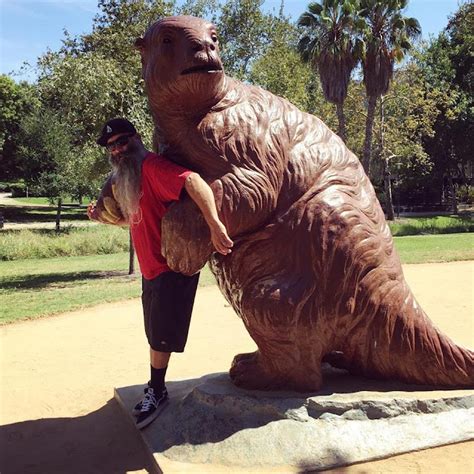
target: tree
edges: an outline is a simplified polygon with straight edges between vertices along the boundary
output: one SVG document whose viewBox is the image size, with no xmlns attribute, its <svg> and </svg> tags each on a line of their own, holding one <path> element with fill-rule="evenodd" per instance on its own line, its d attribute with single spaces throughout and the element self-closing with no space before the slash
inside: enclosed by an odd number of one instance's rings
<svg viewBox="0 0 474 474">
<path fill-rule="evenodd" d="M 408 0 L 361 0 L 360 4 L 359 19 L 357 26 L 364 45 L 362 52 L 362 64 L 363 76 L 368 102 L 363 159 L 363 164 L 366 171 L 370 176 L 372 153 L 372 142 L 373 128 L 377 99 L 388 92 L 393 75 L 395 62 L 403 59 L 405 55 L 411 48 L 411 40 L 417 37 L 421 32 L 420 25 L 416 19 L 402 16 L 402 10 L 407 6 Z"/>
<path fill-rule="evenodd" d="M 263 54 L 253 62 L 249 75 L 249 81 L 264 88 L 277 95 L 285 98 L 303 110 L 307 110 L 309 105 L 309 94 L 308 85 L 311 80 L 311 69 L 303 63 L 296 49 L 296 45 L 298 37 L 298 32 L 288 19 L 282 17 L 274 21 L 273 39 L 271 43 Z"/>
<path fill-rule="evenodd" d="M 148 124 L 143 131 L 149 130 L 150 126 L 147 115 L 147 103 L 143 92 L 138 89 L 135 77 L 125 73 L 117 61 L 104 56 L 99 52 L 87 52 L 75 57 L 70 55 L 64 56 L 52 69 L 47 76 L 41 77 L 38 86 L 44 105 L 59 112 L 65 121 L 74 132 L 76 143 L 93 142 L 104 122 L 112 116 L 123 115 L 136 122 L 138 126 Z"/>
<path fill-rule="evenodd" d="M 39 105 L 39 101 L 34 87 L 26 82 L 17 83 L 7 75 L 0 75 L 0 153 L 2 164 L 0 175 L 0 180 L 13 180 L 21 177 L 22 166 L 17 154 L 18 142 L 17 137 L 19 130 L 21 121 L 32 113 Z"/>
<path fill-rule="evenodd" d="M 210 21 L 215 22 L 216 18 L 216 15 L 219 10 L 219 0 L 185 0 L 181 6 L 177 7 L 177 14 L 184 15 L 188 15 L 206 18 L 210 17 Z"/>
<path fill-rule="evenodd" d="M 391 174 L 395 167 L 398 192 L 402 191 L 405 201 L 414 204 L 428 203 L 434 199 L 431 175 L 433 164 L 423 145 L 423 138 L 434 134 L 433 128 L 439 112 L 436 107 L 438 92 L 427 89 L 423 76 L 423 72 L 415 61 L 411 61 L 395 72 L 390 92 L 380 100 L 380 123 L 374 127 L 380 130 L 376 142 L 375 150 L 377 158 L 376 163 L 381 163 L 385 180 L 385 200 L 387 212 L 390 217 L 391 211 Z"/>
<path fill-rule="evenodd" d="M 43 195 L 53 200 L 66 195 L 72 196 L 79 199 L 86 194 L 90 195 L 95 189 L 90 183 L 95 180 L 90 180 L 94 173 L 87 158 L 81 149 L 72 149 L 73 135 L 68 127 L 55 112 L 49 109 L 42 108 L 24 119 L 21 123 L 19 134 L 20 143 L 17 150 L 23 166 L 23 176 L 27 184 L 41 189 Z M 75 159 L 75 155 L 80 153 L 80 159 Z"/>
<path fill-rule="evenodd" d="M 230 75 L 242 80 L 247 80 L 252 62 L 261 56 L 272 41 L 272 34 L 275 17 L 271 14 L 263 13 L 261 7 L 265 0 L 228 0 L 221 6 L 221 10 L 216 20 L 218 27 L 220 47 L 225 70 Z"/>
<path fill-rule="evenodd" d="M 141 77 L 140 57 L 134 46 L 135 40 L 144 34 L 149 25 L 163 17 L 173 13 L 174 2 L 142 0 L 100 0 L 99 5 L 101 13 L 95 17 L 92 32 L 75 38 L 66 35 L 63 46 L 59 52 L 45 54 L 40 61 L 40 84 L 46 83 L 42 88 L 42 95 L 48 106 L 61 111 L 67 110 L 67 116 L 77 123 L 88 123 L 81 135 L 81 140 L 90 139 L 98 133 L 104 121 L 114 116 L 125 115 L 136 123 L 141 132 L 146 143 L 151 143 L 152 121 L 148 111 L 147 102 Z M 85 106 L 86 116 L 80 111 Z"/>
<path fill-rule="evenodd" d="M 359 44 L 353 35 L 354 19 L 357 4 L 355 0 L 322 0 L 322 4 L 316 3 L 309 4 L 308 10 L 301 15 L 298 21 L 298 25 L 303 28 L 303 33 L 298 44 L 298 49 L 304 61 L 309 62 L 319 75 L 324 94 L 327 100 L 336 105 L 338 120 L 338 134 L 346 141 L 345 120 L 343 106 L 346 97 L 351 74 L 357 63 Z"/>
<path fill-rule="evenodd" d="M 52 145 L 53 152 L 61 153 L 67 152 L 69 148 L 67 140 L 63 140 L 64 136 L 56 129 L 57 121 L 52 114 L 43 109 L 38 108 L 35 112 L 27 116 L 21 121 L 17 136 L 18 142 L 18 149 L 17 151 L 18 159 L 21 165 L 22 176 L 27 186 L 31 187 L 35 186 L 38 187 L 42 176 L 51 175 L 55 172 L 55 164 L 49 152 L 49 145 Z M 62 145 L 58 145 L 60 141 Z"/>
<path fill-rule="evenodd" d="M 468 190 L 471 184 L 473 164 L 472 153 L 472 137 L 474 133 L 474 115 L 472 104 L 474 69 L 472 63 L 474 52 L 474 38 L 472 26 L 474 22 L 474 5 L 467 3 L 460 6 L 458 10 L 451 18 L 446 29 L 428 44 L 420 54 L 418 58 L 428 90 L 437 95 L 436 105 L 438 112 L 433 134 L 424 137 L 424 145 L 433 163 L 433 180 L 442 198 L 443 196 L 450 202 L 453 212 L 457 212 L 456 187 L 465 186 Z"/>
<path fill-rule="evenodd" d="M 67 159 L 62 159 L 65 155 L 53 151 L 49 157 L 42 156 L 46 162 L 52 162 L 55 174 L 61 177 L 61 182 L 67 181 L 69 192 L 80 199 L 85 195 L 97 194 L 98 180 L 104 179 L 109 167 L 104 153 L 98 149 L 95 141 L 104 122 L 112 117 L 125 116 L 135 123 L 145 143 L 151 146 L 153 125 L 141 79 L 139 54 L 135 51 L 133 44 L 136 38 L 143 34 L 148 25 L 166 14 L 172 13 L 172 3 L 122 0 L 103 0 L 98 4 L 102 12 L 95 18 L 92 33 L 73 38 L 66 33 L 62 48 L 57 52 L 48 51 L 38 61 L 39 75 L 37 87 L 42 109 L 46 115 L 56 117 L 64 129 L 68 131 L 68 148 Z M 41 142 L 39 135 L 49 133 L 44 128 L 30 124 L 26 128 L 33 132 L 36 141 Z M 33 166 L 26 173 L 38 179 L 38 169 Z M 44 155 L 50 148 L 40 147 L 41 152 L 36 153 Z M 30 158 L 36 155 L 31 146 L 28 151 Z M 57 127 L 53 119 L 51 129 Z M 50 193 L 56 187 L 49 185 Z M 34 159 L 29 158 L 29 163 L 33 165 Z M 45 176 L 50 176 L 50 169 Z"/>
<path fill-rule="evenodd" d="M 353 151 L 358 156 L 362 157 L 363 147 L 363 136 L 365 128 L 366 107 L 365 104 L 365 90 L 362 81 L 358 79 L 350 80 L 346 99 L 344 103 L 344 113 L 346 121 L 347 136 L 346 143 L 349 149 Z"/>
<path fill-rule="evenodd" d="M 39 109 L 23 120 L 19 132 L 19 139 L 18 154 L 24 166 L 23 177 L 28 187 L 33 186 L 39 195 L 48 197 L 51 203 L 56 202 L 58 207 L 56 219 L 56 232 L 60 231 L 61 206 L 63 196 L 70 193 L 70 181 L 64 176 L 55 160 L 66 162 L 70 151 L 70 137 L 68 131 L 53 113 L 44 109 Z"/>
</svg>

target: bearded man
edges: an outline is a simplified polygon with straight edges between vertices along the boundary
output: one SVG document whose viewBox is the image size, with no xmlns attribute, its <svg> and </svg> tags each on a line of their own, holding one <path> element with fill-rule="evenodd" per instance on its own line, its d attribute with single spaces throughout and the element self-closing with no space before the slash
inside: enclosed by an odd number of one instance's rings
<svg viewBox="0 0 474 474">
<path fill-rule="evenodd" d="M 150 348 L 150 366 L 151 376 L 143 399 L 135 406 L 136 424 L 139 429 L 144 428 L 156 418 L 169 399 L 165 385 L 165 376 L 171 352 L 184 352 L 199 274 L 188 276 L 171 271 L 161 253 L 161 221 L 171 203 L 180 199 L 181 195 L 185 190 L 201 211 L 209 227 L 212 242 L 216 250 L 223 255 L 230 253 L 233 244 L 224 225 L 219 219 L 212 191 L 206 182 L 196 173 L 179 166 L 160 155 L 148 151 L 132 123 L 122 117 L 107 121 L 97 142 L 108 150 L 113 171 L 112 179 L 114 196 L 119 205 L 123 218 L 118 224 L 130 225 L 132 238 L 142 275 L 142 300 L 146 335 Z M 90 219 L 99 220 L 99 214 L 94 204 L 87 209 Z"/>
</svg>

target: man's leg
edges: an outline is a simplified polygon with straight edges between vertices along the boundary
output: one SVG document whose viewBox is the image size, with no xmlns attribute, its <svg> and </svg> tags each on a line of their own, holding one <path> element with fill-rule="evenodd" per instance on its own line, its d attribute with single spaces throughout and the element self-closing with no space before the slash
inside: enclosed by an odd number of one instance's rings
<svg viewBox="0 0 474 474">
<path fill-rule="evenodd" d="M 138 412 L 137 417 L 137 427 L 141 429 L 153 421 L 167 401 L 168 396 L 165 384 L 165 376 L 171 352 L 183 352 L 186 344 L 191 316 L 199 275 L 195 275 L 191 277 L 171 272 L 167 272 L 160 275 L 154 280 L 143 280 L 143 291 L 142 298 L 144 314 L 145 330 L 150 348 L 150 368 L 151 374 L 150 381 L 143 400 L 135 406 L 134 412 Z"/>
<path fill-rule="evenodd" d="M 160 393 L 164 390 L 165 386 L 165 380 L 166 372 L 171 353 L 167 352 L 161 352 L 153 350 L 150 346 L 150 370 L 151 372 L 149 385 L 154 389 L 155 393 Z"/>
<path fill-rule="evenodd" d="M 167 368 L 169 360 L 171 355 L 171 353 L 167 352 L 162 352 L 156 351 L 151 348 L 150 349 L 150 358 L 151 366 L 157 369 Z"/>
</svg>

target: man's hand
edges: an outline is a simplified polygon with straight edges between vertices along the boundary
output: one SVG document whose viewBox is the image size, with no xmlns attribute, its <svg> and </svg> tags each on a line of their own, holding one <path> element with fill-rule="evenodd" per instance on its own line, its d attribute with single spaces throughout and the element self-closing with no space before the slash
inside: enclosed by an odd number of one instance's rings
<svg viewBox="0 0 474 474">
<path fill-rule="evenodd" d="M 211 235 L 211 240 L 213 245 L 218 252 L 224 255 L 231 253 L 231 249 L 233 245 L 233 242 L 228 235 L 225 226 L 219 221 L 210 227 Z"/>
<path fill-rule="evenodd" d="M 229 254 L 233 245 L 232 241 L 229 237 L 226 228 L 219 218 L 213 193 L 211 188 L 197 173 L 193 172 L 186 179 L 185 184 L 185 188 L 191 198 L 197 205 L 200 209 L 209 227 L 211 234 L 211 240 L 213 245 L 216 250 L 223 255 Z"/>
</svg>

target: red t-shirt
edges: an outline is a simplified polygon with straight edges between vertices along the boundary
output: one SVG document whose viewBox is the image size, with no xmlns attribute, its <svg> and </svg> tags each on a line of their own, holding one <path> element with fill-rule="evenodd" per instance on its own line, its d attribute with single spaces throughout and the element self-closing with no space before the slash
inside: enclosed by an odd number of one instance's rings
<svg viewBox="0 0 474 474">
<path fill-rule="evenodd" d="M 161 253 L 161 221 L 172 201 L 178 200 L 186 179 L 192 172 L 154 153 L 149 153 L 143 161 L 142 167 L 141 190 L 142 194 L 139 202 L 140 210 L 131 220 L 130 228 L 133 242 L 143 277 L 149 280 L 170 269 Z"/>
</svg>

